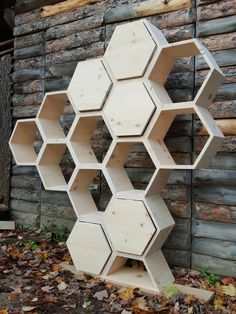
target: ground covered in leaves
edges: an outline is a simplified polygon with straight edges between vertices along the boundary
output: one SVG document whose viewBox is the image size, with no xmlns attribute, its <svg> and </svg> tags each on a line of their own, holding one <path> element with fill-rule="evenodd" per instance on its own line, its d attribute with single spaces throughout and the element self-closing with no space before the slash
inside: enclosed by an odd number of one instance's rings
<svg viewBox="0 0 236 314">
<path fill-rule="evenodd" d="M 72 262 L 64 241 L 58 243 L 52 242 L 52 233 L 43 233 L 39 230 L 35 232 L 0 232 L 0 314 L 21 313 L 33 314 L 50 313 L 69 314 L 80 313 L 120 313 L 125 314 L 140 313 L 194 313 L 198 314 L 205 313 L 236 313 L 236 281 L 230 277 L 221 278 L 204 270 L 202 272 L 177 268 L 173 270 L 177 283 L 199 288 L 203 288 L 214 291 L 214 296 L 208 304 L 203 304 L 193 296 L 181 294 L 175 286 L 171 285 L 167 286 L 163 295 L 146 296 L 137 289 L 125 288 L 118 288 L 94 278 L 85 276 L 81 273 L 76 275 L 66 269 Z M 60 239 L 60 234 L 58 238 L 54 236 L 54 240 Z"/>
</svg>

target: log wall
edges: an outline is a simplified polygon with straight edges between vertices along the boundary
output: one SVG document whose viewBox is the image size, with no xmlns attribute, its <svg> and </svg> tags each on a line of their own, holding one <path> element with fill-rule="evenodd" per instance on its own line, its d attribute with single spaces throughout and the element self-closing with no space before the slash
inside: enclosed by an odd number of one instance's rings
<svg viewBox="0 0 236 314">
<path fill-rule="evenodd" d="M 14 33 L 15 37 L 14 70 L 12 77 L 14 94 L 12 99 L 13 109 L 13 123 L 17 118 L 35 117 L 45 92 L 67 88 L 77 62 L 102 55 L 116 25 L 131 20 L 145 17 L 163 31 L 169 42 L 198 37 L 213 54 L 226 76 L 225 83 L 220 89 L 211 108 L 213 116 L 226 136 L 224 144 L 208 169 L 193 171 L 174 171 L 162 195 L 176 220 L 175 229 L 166 243 L 164 251 L 168 260 L 172 265 L 191 266 L 197 268 L 206 267 L 216 272 L 236 275 L 236 257 L 235 253 L 236 239 L 236 195 L 235 191 L 236 179 L 236 80 L 235 76 L 236 62 L 236 9 L 233 0 L 216 1 L 212 0 L 199 0 L 195 3 L 189 0 L 171 0 L 167 2 L 156 0 L 147 0 L 143 1 L 129 0 L 81 1 L 82 6 L 73 7 L 75 1 L 68 0 L 66 7 L 64 2 L 54 1 L 17 0 L 17 12 Z M 34 167 L 18 167 L 13 163 L 11 181 L 11 212 L 13 217 L 19 224 L 37 226 L 54 223 L 72 228 L 75 217 L 66 193 L 45 191 Z M 177 118 L 175 124 L 168 134 L 166 141 L 168 147 L 177 160 L 184 163 L 194 160 L 204 144 L 206 134 L 199 121 L 191 116 Z M 201 58 L 182 59 L 176 64 L 166 86 L 173 100 L 191 100 L 207 72 L 204 62 Z M 151 165 L 147 161 L 146 152 L 138 145 L 133 151 L 126 165 L 133 182 L 138 186 L 145 185 L 152 171 Z M 92 188 L 94 196 L 101 209 L 105 207 L 110 196 L 106 185 L 101 177 L 101 181 L 94 182 Z M 102 124 L 94 135 L 94 148 L 102 156 L 103 152 L 100 148 L 108 145 L 109 137 Z"/>
</svg>

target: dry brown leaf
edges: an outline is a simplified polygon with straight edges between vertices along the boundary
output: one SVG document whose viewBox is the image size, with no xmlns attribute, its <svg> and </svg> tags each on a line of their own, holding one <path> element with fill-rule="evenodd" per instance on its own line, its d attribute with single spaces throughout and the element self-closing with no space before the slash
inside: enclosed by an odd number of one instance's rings
<svg viewBox="0 0 236 314">
<path fill-rule="evenodd" d="M 187 295 L 184 299 L 184 303 L 188 305 L 193 305 L 191 304 L 197 300 L 197 298 L 193 295 Z"/>
<path fill-rule="evenodd" d="M 126 287 L 123 287 L 125 288 L 121 288 L 118 292 L 119 292 L 119 295 L 120 299 L 125 300 L 123 301 L 127 302 L 133 298 L 134 298 L 134 289 Z"/>
<path fill-rule="evenodd" d="M 215 310 L 224 310 L 225 308 L 226 307 L 222 305 L 224 304 L 223 300 L 218 298 L 219 299 L 215 299 L 214 302 L 214 306 Z"/>
</svg>

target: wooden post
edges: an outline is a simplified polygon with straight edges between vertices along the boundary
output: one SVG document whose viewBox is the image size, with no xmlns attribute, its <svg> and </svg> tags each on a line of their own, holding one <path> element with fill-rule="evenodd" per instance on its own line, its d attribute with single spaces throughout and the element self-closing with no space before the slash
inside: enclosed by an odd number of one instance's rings
<svg viewBox="0 0 236 314">
<path fill-rule="evenodd" d="M 1 75 L 0 86 L 0 212 L 7 212 L 9 204 L 9 190 L 10 178 L 11 158 L 11 154 L 9 149 L 8 142 L 11 132 L 11 96 L 11 84 L 10 80 L 11 64 L 11 55 L 7 55 L 2 57 L 0 61 L 0 71 Z"/>
</svg>

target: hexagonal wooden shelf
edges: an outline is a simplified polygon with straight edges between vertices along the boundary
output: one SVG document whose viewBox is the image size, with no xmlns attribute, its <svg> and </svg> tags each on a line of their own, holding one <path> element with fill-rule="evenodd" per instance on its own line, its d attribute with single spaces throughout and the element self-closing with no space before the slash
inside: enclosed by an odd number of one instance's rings
<svg viewBox="0 0 236 314">
<path fill-rule="evenodd" d="M 71 100 L 78 111 L 99 110 L 101 109 L 111 88 L 112 84 L 111 80 L 101 60 L 99 59 L 92 60 L 88 60 L 79 62 L 76 68 L 68 88 Z"/>
<path fill-rule="evenodd" d="M 67 245 L 69 250 L 71 254 L 72 259 L 76 268 L 82 271 L 92 274 L 99 275 L 102 271 L 111 253 L 111 249 L 107 240 L 104 232 L 100 224 L 85 222 L 77 221 L 67 241 Z"/>
<path fill-rule="evenodd" d="M 23 119 L 17 121 L 11 136 L 9 143 L 12 152 L 16 163 L 18 165 L 24 165 L 28 166 L 37 164 L 36 163 L 37 155 L 34 148 L 34 143 L 37 133 L 38 128 L 37 127 L 36 120 L 34 119 Z"/>
<path fill-rule="evenodd" d="M 78 219 L 68 239 L 67 244 L 76 268 L 89 273 L 99 275 L 103 278 L 116 284 L 137 287 L 150 292 L 159 292 L 166 285 L 175 280 L 160 249 L 175 224 L 160 194 L 170 174 L 173 169 L 193 169 L 207 166 L 221 144 L 224 137 L 211 116 L 208 109 L 217 90 L 223 79 L 223 74 L 206 48 L 195 39 L 169 44 L 161 32 L 146 20 L 140 20 L 134 22 L 120 25 L 116 27 L 103 58 L 79 62 L 67 91 L 62 91 L 46 94 L 36 119 L 18 121 L 14 129 L 10 142 L 10 146 L 17 163 L 25 165 L 36 164 L 41 178 L 46 189 L 51 190 L 67 191 Z M 196 114 L 209 134 L 208 140 L 194 163 L 190 165 L 182 165 L 176 164 L 163 140 L 175 118 L 179 114 Z M 173 103 L 164 86 L 176 60 L 183 57 L 189 57 L 195 55 L 201 55 L 211 69 L 192 102 Z M 125 171 L 124 164 L 134 143 L 143 143 L 154 165 L 155 169 L 146 190 L 135 190 Z M 89 185 L 98 171 L 103 173 L 112 192 L 113 196 L 105 212 L 98 211 L 89 190 Z M 104 120 L 113 140 L 106 156 L 103 161 L 96 158 L 91 145 L 91 136 L 100 118 Z M 60 161 L 67 147 L 74 161 L 76 168 L 67 184 L 60 167 Z M 66 104 L 70 101 L 76 116 L 67 137 L 59 121 Z M 37 126 L 43 138 L 44 143 L 37 158 L 32 144 Z M 126 265 L 127 259 L 137 260 L 143 264 L 145 269 L 131 268 Z"/>
<path fill-rule="evenodd" d="M 104 108 L 104 114 L 113 132 L 117 136 L 135 136 L 142 135 L 152 115 L 156 108 L 154 103 L 147 90 L 142 82 L 132 82 L 117 84 L 113 89 L 108 99 Z"/>
<path fill-rule="evenodd" d="M 70 102 L 69 97 L 67 91 L 59 91 L 57 92 L 51 92 L 46 94 L 38 112 L 37 117 L 37 123 L 44 140 L 54 140 L 57 142 L 66 138 L 64 131 L 60 122 L 60 119 L 63 114 L 64 109 L 69 102 Z"/>
</svg>

